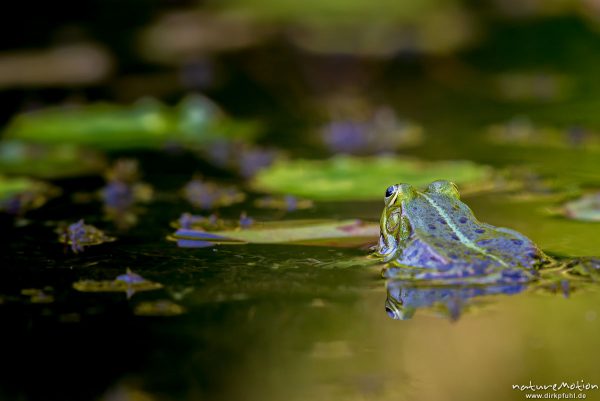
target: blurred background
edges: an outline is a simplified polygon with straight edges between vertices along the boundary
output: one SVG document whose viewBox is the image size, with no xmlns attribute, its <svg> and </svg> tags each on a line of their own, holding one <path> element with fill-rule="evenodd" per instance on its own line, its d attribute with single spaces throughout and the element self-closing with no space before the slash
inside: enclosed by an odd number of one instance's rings
<svg viewBox="0 0 600 401">
<path fill-rule="evenodd" d="M 59 104 L 84 104 L 101 100 L 127 105 L 143 97 L 154 97 L 173 105 L 188 93 L 203 93 L 236 118 L 246 117 L 262 121 L 271 143 L 310 145 L 307 131 L 331 121 L 360 120 L 377 108 L 389 107 L 403 119 L 412 119 L 426 126 L 434 138 L 465 124 L 489 124 L 523 115 L 533 120 L 542 116 L 563 127 L 586 124 L 594 128 L 597 80 L 599 6 L 596 1 L 538 0 L 519 1 L 493 0 L 480 2 L 427 0 L 418 2 L 320 1 L 302 2 L 258 0 L 192 1 L 115 1 L 59 2 L 43 4 L 18 3 L 3 17 L 0 60 L 1 118 L 5 123 L 16 113 Z M 555 113 L 569 106 L 569 112 Z"/>
</svg>

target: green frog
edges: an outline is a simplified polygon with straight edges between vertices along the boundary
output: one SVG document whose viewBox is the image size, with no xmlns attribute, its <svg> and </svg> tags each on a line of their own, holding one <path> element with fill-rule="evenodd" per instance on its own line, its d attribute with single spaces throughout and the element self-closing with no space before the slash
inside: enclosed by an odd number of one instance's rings
<svg viewBox="0 0 600 401">
<path fill-rule="evenodd" d="M 537 278 L 539 269 L 552 264 L 553 260 L 542 252 L 529 238 L 511 229 L 497 227 L 478 221 L 469 207 L 461 201 L 456 184 L 441 179 L 432 183 L 423 191 L 418 191 L 409 184 L 399 184 L 388 187 L 385 196 L 385 207 L 380 220 L 380 238 L 374 254 L 386 263 L 383 273 L 384 277 L 391 278 L 432 281 L 439 281 L 445 284 L 464 283 L 488 284 L 493 283 L 523 283 Z"/>
</svg>

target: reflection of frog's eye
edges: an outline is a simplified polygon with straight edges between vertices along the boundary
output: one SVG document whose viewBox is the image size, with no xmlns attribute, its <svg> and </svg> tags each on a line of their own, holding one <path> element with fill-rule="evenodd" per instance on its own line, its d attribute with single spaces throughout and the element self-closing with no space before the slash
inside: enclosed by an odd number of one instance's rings
<svg viewBox="0 0 600 401">
<path fill-rule="evenodd" d="M 393 319 L 397 319 L 397 317 L 393 310 L 390 307 L 386 306 L 385 309 L 388 316 Z"/>
<path fill-rule="evenodd" d="M 386 190 L 385 196 L 386 198 L 392 196 L 396 190 L 397 186 L 395 185 L 391 185 L 393 186 L 389 186 Z"/>
</svg>

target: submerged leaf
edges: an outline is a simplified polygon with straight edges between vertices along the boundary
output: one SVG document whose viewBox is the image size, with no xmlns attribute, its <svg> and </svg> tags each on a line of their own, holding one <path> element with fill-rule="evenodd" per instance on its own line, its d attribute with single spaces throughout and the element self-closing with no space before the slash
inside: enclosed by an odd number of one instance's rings
<svg viewBox="0 0 600 401">
<path fill-rule="evenodd" d="M 309 160 L 281 161 L 260 172 L 253 182 L 253 187 L 259 191 L 283 193 L 319 200 L 372 200 L 381 199 L 386 188 L 391 184 L 400 182 L 409 183 L 415 186 L 424 186 L 437 179 L 447 179 L 459 184 L 474 184 L 483 183 L 491 177 L 491 168 L 465 161 L 422 162 L 412 159 L 385 157 L 361 158 L 337 156 L 328 160 Z"/>
</svg>

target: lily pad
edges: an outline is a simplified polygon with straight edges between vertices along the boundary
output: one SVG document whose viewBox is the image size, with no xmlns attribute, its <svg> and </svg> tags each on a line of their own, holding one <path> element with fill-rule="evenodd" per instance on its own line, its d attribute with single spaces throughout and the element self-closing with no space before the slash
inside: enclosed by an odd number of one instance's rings
<svg viewBox="0 0 600 401">
<path fill-rule="evenodd" d="M 344 220 L 340 221 L 330 220 L 299 220 L 295 221 L 271 222 L 254 223 L 253 228 L 228 230 L 210 232 L 192 229 L 179 229 L 167 239 L 177 241 L 181 247 L 193 247 L 195 242 L 204 246 L 209 246 L 213 244 L 235 244 L 246 243 L 269 244 L 286 243 L 337 244 L 342 247 L 344 240 L 358 240 L 363 243 L 376 239 L 379 234 L 379 224 L 357 220 Z"/>
<path fill-rule="evenodd" d="M 0 176 L 0 212 L 5 212 L 13 214 L 23 213 L 23 212 L 40 207 L 50 198 L 56 196 L 60 193 L 59 189 L 44 182 L 21 177 L 9 178 Z"/>
<path fill-rule="evenodd" d="M 307 160 L 281 161 L 258 173 L 252 184 L 254 190 L 294 195 L 316 200 L 344 201 L 351 200 L 374 200 L 383 198 L 385 190 L 389 185 L 400 182 L 409 183 L 415 186 L 424 186 L 437 179 L 448 179 L 460 185 L 467 184 L 471 186 L 484 183 L 491 178 L 491 168 L 466 161 L 454 161 L 424 162 L 411 159 L 392 157 L 380 157 L 360 158 L 339 156 L 326 160 Z"/>
<path fill-rule="evenodd" d="M 18 175 L 23 175 L 41 178 L 52 179 L 96 174 L 102 171 L 106 165 L 105 158 L 99 153 L 66 143 L 57 145 L 42 145 L 13 140 L 0 142 L 0 171 L 5 174 Z"/>
<path fill-rule="evenodd" d="M 595 192 L 597 193 L 588 194 L 574 200 L 565 203 L 561 210 L 562 214 L 566 217 L 577 220 L 596 222 L 600 222 L 600 192 Z"/>
<path fill-rule="evenodd" d="M 71 144 L 107 150 L 140 149 L 145 148 L 156 149 L 170 144 L 189 145 L 203 145 L 225 138 L 252 138 L 257 131 L 254 123 L 234 121 L 224 116 L 215 104 L 200 96 L 190 96 L 174 107 L 167 106 L 153 99 L 145 99 L 131 106 L 103 103 L 75 107 L 49 108 L 18 115 L 11 121 L 5 131 L 5 137 L 34 143 L 53 144 Z"/>
</svg>

